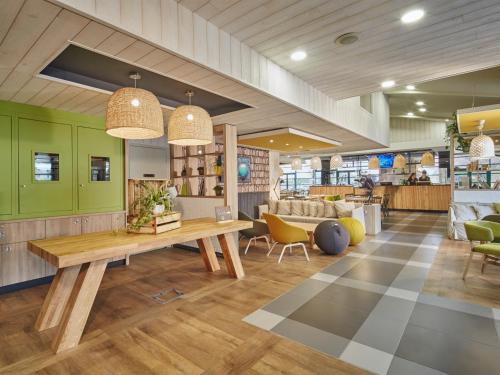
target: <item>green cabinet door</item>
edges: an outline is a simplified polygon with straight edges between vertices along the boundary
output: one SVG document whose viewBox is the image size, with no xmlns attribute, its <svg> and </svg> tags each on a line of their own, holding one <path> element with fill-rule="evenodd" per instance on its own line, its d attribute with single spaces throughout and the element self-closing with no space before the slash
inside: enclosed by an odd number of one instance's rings
<svg viewBox="0 0 500 375">
<path fill-rule="evenodd" d="M 8 215 L 12 213 L 12 137 L 11 139 L 12 131 L 12 124 L 10 116 L 0 116 L 0 191 L 0 215 Z"/>
<path fill-rule="evenodd" d="M 123 140 L 108 135 L 102 130 L 82 127 L 78 127 L 78 211 L 83 212 L 113 210 L 123 209 L 124 203 L 124 182 L 123 145 Z"/>
<path fill-rule="evenodd" d="M 72 125 L 19 118 L 19 213 L 24 214 L 40 214 L 71 213 L 73 209 Z"/>
</svg>

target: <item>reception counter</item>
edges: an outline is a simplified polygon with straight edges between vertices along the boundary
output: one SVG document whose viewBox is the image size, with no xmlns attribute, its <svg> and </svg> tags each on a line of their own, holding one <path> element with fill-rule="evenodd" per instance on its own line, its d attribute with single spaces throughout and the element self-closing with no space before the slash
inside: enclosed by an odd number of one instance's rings
<svg viewBox="0 0 500 375">
<path fill-rule="evenodd" d="M 381 196 L 385 194 L 389 194 L 389 209 L 433 211 L 447 211 L 451 198 L 451 188 L 449 184 L 439 184 L 437 185 L 407 186 L 398 185 L 386 186 L 376 186 L 374 190 L 374 195 Z M 324 186 L 310 186 L 310 195 L 332 195 L 359 194 L 366 193 L 365 189 L 356 188 L 352 186 L 345 186 L 326 185 Z"/>
</svg>

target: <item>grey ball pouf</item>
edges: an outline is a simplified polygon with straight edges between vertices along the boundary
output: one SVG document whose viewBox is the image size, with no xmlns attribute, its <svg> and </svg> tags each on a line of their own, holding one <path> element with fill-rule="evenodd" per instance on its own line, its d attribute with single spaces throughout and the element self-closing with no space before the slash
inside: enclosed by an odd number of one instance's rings
<svg viewBox="0 0 500 375">
<path fill-rule="evenodd" d="M 348 247 L 350 240 L 350 235 L 344 226 L 336 221 L 332 220 L 328 220 L 318 224 L 314 232 L 314 239 L 317 246 L 325 253 L 331 255 L 336 255 L 341 253 Z"/>
</svg>

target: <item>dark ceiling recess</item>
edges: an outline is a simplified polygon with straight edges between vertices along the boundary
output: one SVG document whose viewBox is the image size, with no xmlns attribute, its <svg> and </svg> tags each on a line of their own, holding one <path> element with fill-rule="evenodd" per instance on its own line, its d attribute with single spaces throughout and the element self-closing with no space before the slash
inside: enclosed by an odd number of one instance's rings
<svg viewBox="0 0 500 375">
<path fill-rule="evenodd" d="M 76 83 L 113 92 L 120 88 L 133 86 L 133 82 L 129 77 L 131 72 L 140 72 L 141 78 L 137 83 L 137 87 L 151 91 L 157 96 L 161 104 L 174 108 L 187 103 L 186 90 L 192 90 L 196 93 L 192 100 L 192 104 L 203 107 L 211 116 L 215 116 L 251 107 L 249 106 L 161 75 L 74 45 L 70 45 L 64 49 L 40 74 Z"/>
</svg>

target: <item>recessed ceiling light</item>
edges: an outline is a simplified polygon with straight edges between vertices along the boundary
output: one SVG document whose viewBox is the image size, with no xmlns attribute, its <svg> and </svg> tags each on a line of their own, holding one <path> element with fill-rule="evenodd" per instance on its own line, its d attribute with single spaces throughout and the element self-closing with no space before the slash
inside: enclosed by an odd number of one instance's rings
<svg viewBox="0 0 500 375">
<path fill-rule="evenodd" d="M 449 120 L 450 119 L 445 119 L 445 122 L 448 122 Z"/>
<path fill-rule="evenodd" d="M 414 117 L 414 113 L 412 112 L 408 112 L 407 115 L 408 116 L 412 117 L 413 115 Z"/>
<path fill-rule="evenodd" d="M 423 106 L 425 103 L 422 101 L 417 101 L 415 104 L 418 106 Z"/>
<path fill-rule="evenodd" d="M 335 39 L 335 43 L 338 45 L 344 46 L 352 44 L 358 41 L 359 38 L 357 34 L 358 33 L 352 32 L 348 33 L 346 33 L 341 35 Z"/>
<path fill-rule="evenodd" d="M 287 146 L 289 146 L 289 143 L 284 144 Z"/>
<path fill-rule="evenodd" d="M 286 156 L 289 158 L 292 156 L 288 155 Z"/>
<path fill-rule="evenodd" d="M 422 112 L 426 112 L 426 108 L 422 107 L 418 109 L 420 110 L 418 111 Z"/>
<path fill-rule="evenodd" d="M 425 12 L 421 9 L 414 9 L 403 14 L 402 18 L 401 16 L 401 21 L 406 24 L 408 24 L 416 22 L 422 18 L 424 16 Z"/>
<path fill-rule="evenodd" d="M 390 88 L 394 86 L 395 85 L 395 81 L 391 80 L 388 80 L 381 83 L 382 88 Z"/>
<path fill-rule="evenodd" d="M 299 50 L 294 52 L 290 55 L 290 58 L 295 61 L 299 61 L 303 60 L 307 57 L 307 53 L 305 51 Z"/>
<path fill-rule="evenodd" d="M 299 149 L 302 149 L 303 147 L 304 146 L 299 146 Z"/>
<path fill-rule="evenodd" d="M 406 88 L 406 90 L 411 90 L 409 91 L 415 90 L 415 86 L 413 85 L 407 85 Z"/>
<path fill-rule="evenodd" d="M 272 143 L 275 141 L 272 139 L 270 139 L 269 142 Z"/>
</svg>

